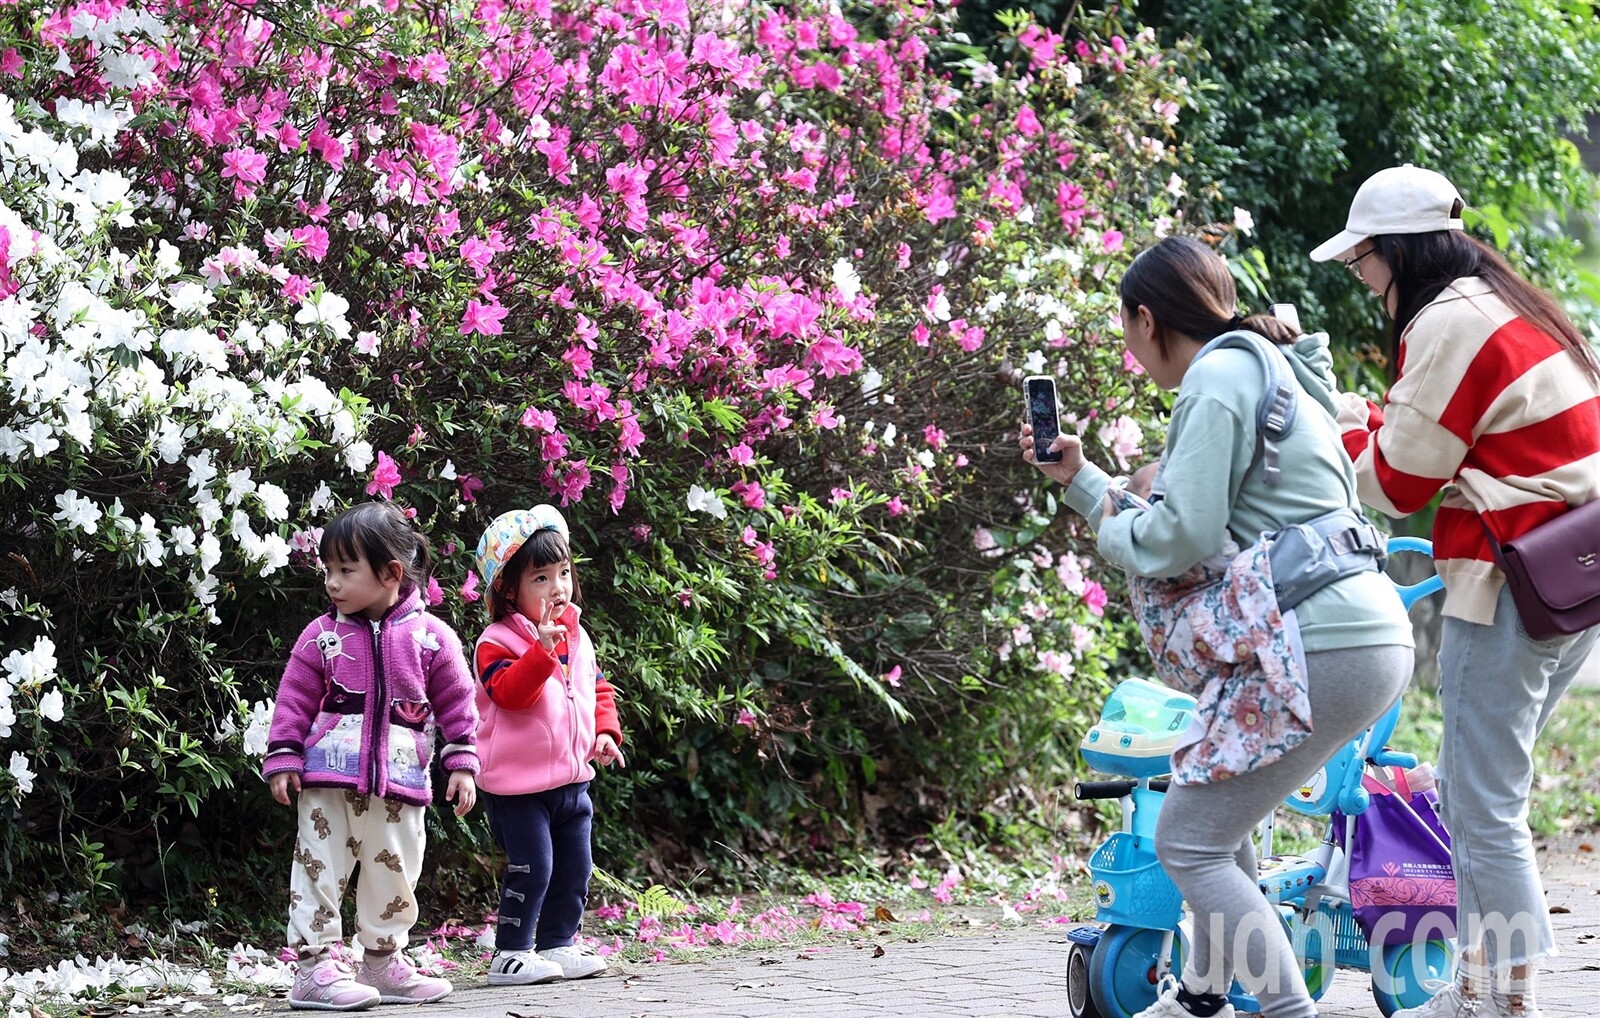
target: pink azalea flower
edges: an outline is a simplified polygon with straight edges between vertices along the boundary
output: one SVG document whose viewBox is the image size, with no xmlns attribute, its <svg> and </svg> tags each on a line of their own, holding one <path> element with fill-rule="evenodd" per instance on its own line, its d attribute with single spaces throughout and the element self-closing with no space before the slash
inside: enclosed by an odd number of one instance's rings
<svg viewBox="0 0 1600 1018">
<path fill-rule="evenodd" d="M 326 257 L 329 247 L 329 234 L 325 228 L 315 225 L 307 225 L 291 231 L 291 237 L 301 245 L 301 251 L 314 262 L 321 262 Z"/>
<path fill-rule="evenodd" d="M 1122 250 L 1124 243 L 1124 236 L 1122 232 L 1117 230 L 1108 230 L 1102 236 L 1102 245 L 1105 251 L 1109 253 L 1114 253 Z"/>
<path fill-rule="evenodd" d="M 553 412 L 529 406 L 524 412 L 519 423 L 524 427 L 541 430 L 546 433 L 553 433 L 557 427 L 557 419 Z"/>
<path fill-rule="evenodd" d="M 763 488 L 759 483 L 753 482 L 739 481 L 730 486 L 730 492 L 739 495 L 747 508 L 756 509 L 766 508 L 766 494 Z"/>
<path fill-rule="evenodd" d="M 470 237 L 460 245 L 459 252 L 462 259 L 474 272 L 478 278 L 483 278 L 485 271 L 495 255 L 494 249 L 478 237 Z"/>
<path fill-rule="evenodd" d="M 484 488 L 484 483 L 472 474 L 459 475 L 458 482 L 461 500 L 468 504 L 475 502 L 477 492 Z"/>
<path fill-rule="evenodd" d="M 753 451 L 747 443 L 740 443 L 728 450 L 728 457 L 736 464 L 742 466 L 749 466 L 754 460 Z"/>
<path fill-rule="evenodd" d="M 886 504 L 886 508 L 890 517 L 897 517 L 903 514 L 908 510 L 899 496 L 895 496 L 890 498 Z"/>
<path fill-rule="evenodd" d="M 735 722 L 738 725 L 754 729 L 757 721 L 756 716 L 747 708 L 740 710 Z"/>
<path fill-rule="evenodd" d="M 852 498 L 853 494 L 850 490 L 840 487 L 835 487 L 831 489 L 829 502 L 832 506 L 837 507 L 841 506 Z"/>
<path fill-rule="evenodd" d="M 942 451 L 947 443 L 947 434 L 935 425 L 929 424 L 924 427 L 923 435 L 927 444 L 935 451 Z"/>
<path fill-rule="evenodd" d="M 429 577 L 426 587 L 425 596 L 426 602 L 430 605 L 437 605 L 443 602 L 444 597 L 442 589 L 435 578 Z"/>
<path fill-rule="evenodd" d="M 840 422 L 833 412 L 833 407 L 826 403 L 819 403 L 813 411 L 811 419 L 813 424 L 826 430 L 832 430 L 838 427 Z"/>
<path fill-rule="evenodd" d="M 228 150 L 223 155 L 223 170 L 220 176 L 225 179 L 231 177 L 235 180 L 234 196 L 238 199 L 253 197 L 255 192 L 253 185 L 264 183 L 268 157 L 251 147 L 244 146 Z"/>
<path fill-rule="evenodd" d="M 896 665 L 888 672 L 883 675 L 884 681 L 892 687 L 900 687 L 902 683 L 902 666 Z"/>
<path fill-rule="evenodd" d="M 1090 581 L 1085 584 L 1083 598 L 1091 614 L 1097 617 L 1103 617 L 1105 607 L 1108 602 L 1108 596 L 1102 585 L 1097 582 Z"/>
<path fill-rule="evenodd" d="M 466 579 L 459 589 L 460 596 L 468 603 L 479 601 L 481 595 L 478 590 L 479 580 L 476 570 L 468 572 Z"/>
<path fill-rule="evenodd" d="M 459 330 L 462 335 L 477 333 L 483 335 L 500 335 L 503 331 L 502 323 L 507 314 L 507 309 L 497 302 L 483 304 L 476 300 L 469 300 L 462 318 Z"/>
<path fill-rule="evenodd" d="M 392 498 L 394 488 L 403 480 L 397 464 L 386 452 L 379 451 L 377 455 L 377 461 L 372 473 L 370 483 L 365 487 L 366 494 L 380 497 L 387 500 Z"/>
<path fill-rule="evenodd" d="M 541 443 L 541 456 L 544 460 L 552 462 L 563 459 L 567 456 L 569 437 L 564 433 L 558 431 L 545 436 Z"/>
<path fill-rule="evenodd" d="M 1031 106 L 1024 104 L 1018 111 L 1016 118 L 1016 126 L 1019 132 L 1025 137 L 1032 137 L 1042 132 L 1042 127 L 1036 113 Z"/>
<path fill-rule="evenodd" d="M 1062 225 L 1071 233 L 1076 233 L 1086 215 L 1086 200 L 1080 186 L 1065 181 L 1058 183 L 1056 199 Z"/>
</svg>

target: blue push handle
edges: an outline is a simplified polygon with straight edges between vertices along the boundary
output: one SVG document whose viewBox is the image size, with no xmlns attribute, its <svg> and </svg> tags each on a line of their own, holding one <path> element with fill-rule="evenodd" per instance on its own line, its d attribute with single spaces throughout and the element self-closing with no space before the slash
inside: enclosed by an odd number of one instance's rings
<svg viewBox="0 0 1600 1018">
<path fill-rule="evenodd" d="M 1417 583 L 1409 585 L 1397 585 L 1396 589 L 1407 611 L 1421 599 L 1443 589 L 1442 579 L 1436 574 Z M 1387 550 L 1390 555 L 1403 551 L 1416 552 L 1432 556 L 1433 548 L 1431 541 L 1421 538 L 1406 536 L 1395 536 L 1388 539 Z"/>
<path fill-rule="evenodd" d="M 1378 767 L 1398 767 L 1409 769 L 1416 767 L 1419 761 L 1415 754 L 1393 751 L 1385 749 L 1374 755 L 1373 762 Z"/>
</svg>

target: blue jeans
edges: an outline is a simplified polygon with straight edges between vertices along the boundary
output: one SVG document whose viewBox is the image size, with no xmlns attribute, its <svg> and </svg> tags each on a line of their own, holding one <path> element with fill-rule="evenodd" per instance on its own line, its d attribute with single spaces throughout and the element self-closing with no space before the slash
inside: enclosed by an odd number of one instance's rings
<svg viewBox="0 0 1600 1018">
<path fill-rule="evenodd" d="M 1528 822 L 1528 800 L 1534 775 L 1532 747 L 1600 635 L 1600 627 L 1547 642 L 1527 637 L 1508 588 L 1501 590 L 1492 626 L 1445 617 L 1439 659 L 1444 727 L 1437 768 L 1442 817 L 1450 833 L 1458 897 L 1458 925 L 1462 946 L 1483 943 L 1485 961 L 1490 971 L 1528 963 L 1554 950 L 1554 937 Z"/>
<path fill-rule="evenodd" d="M 500 795 L 482 792 L 493 836 L 508 857 L 496 933 L 496 949 L 502 951 L 546 950 L 574 943 L 583 914 L 592 867 L 591 832 L 593 809 L 586 780 L 536 794 Z"/>
</svg>

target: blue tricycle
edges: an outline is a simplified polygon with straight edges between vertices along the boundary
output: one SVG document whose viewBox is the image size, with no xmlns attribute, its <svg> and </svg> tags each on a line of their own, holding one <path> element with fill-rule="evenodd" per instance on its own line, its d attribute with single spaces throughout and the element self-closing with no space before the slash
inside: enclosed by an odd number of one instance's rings
<svg viewBox="0 0 1600 1018">
<path fill-rule="evenodd" d="M 1178 890 L 1156 859 L 1154 835 L 1171 768 L 1170 752 L 1194 715 L 1194 699 L 1140 678 L 1119 683 L 1103 707 L 1101 719 L 1083 738 L 1080 751 L 1090 767 L 1120 779 L 1078 783 L 1075 793 L 1080 800 L 1117 799 L 1122 809 L 1123 825 L 1089 859 L 1098 924 L 1071 929 L 1067 972 L 1069 1007 L 1072 1018 L 1130 1018 L 1154 1003 L 1164 979 L 1179 976 L 1192 921 Z M 1454 968 L 1454 943 L 1444 939 L 1373 948 L 1353 918 L 1348 888 L 1348 860 L 1340 845 L 1350 844 L 1355 816 L 1366 809 L 1371 795 L 1361 784 L 1367 767 L 1415 767 L 1416 757 L 1386 748 L 1401 712 L 1398 700 L 1371 728 L 1338 751 L 1309 782 L 1286 799 L 1286 807 L 1309 816 L 1343 815 L 1343 838 L 1331 818 L 1323 842 L 1307 856 L 1274 856 L 1270 815 L 1261 825 L 1259 882 L 1264 893 L 1276 903 L 1313 998 L 1321 998 L 1339 967 L 1371 972 L 1372 993 L 1383 1015 L 1424 1003 L 1449 982 Z M 1437 575 L 1398 590 L 1406 608 L 1443 587 Z M 1430 541 L 1399 536 L 1388 541 L 1388 552 L 1433 552 Z M 1258 1002 L 1235 981 L 1228 998 L 1238 1012 L 1258 1012 Z"/>
</svg>

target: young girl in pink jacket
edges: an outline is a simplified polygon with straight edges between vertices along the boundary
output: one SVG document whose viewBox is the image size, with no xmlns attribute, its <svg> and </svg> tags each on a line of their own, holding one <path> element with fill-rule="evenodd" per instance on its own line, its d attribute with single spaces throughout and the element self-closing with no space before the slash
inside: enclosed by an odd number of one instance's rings
<svg viewBox="0 0 1600 1018">
<path fill-rule="evenodd" d="M 566 523 L 554 506 L 542 505 L 501 514 L 486 530 L 476 551 L 492 622 L 479 639 L 474 656 L 481 724 L 477 736 L 483 765 L 477 778 L 495 839 L 508 856 L 488 983 L 502 985 L 582 978 L 604 971 L 607 963 L 576 942 L 592 867 L 590 838 L 593 808 L 587 789 L 596 772 L 591 762 L 624 765 L 614 691 L 599 670 L 592 642 L 579 622 L 578 585 L 573 571 Z"/>
</svg>

